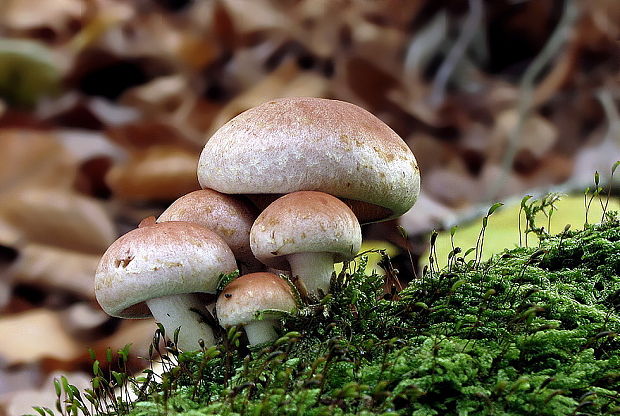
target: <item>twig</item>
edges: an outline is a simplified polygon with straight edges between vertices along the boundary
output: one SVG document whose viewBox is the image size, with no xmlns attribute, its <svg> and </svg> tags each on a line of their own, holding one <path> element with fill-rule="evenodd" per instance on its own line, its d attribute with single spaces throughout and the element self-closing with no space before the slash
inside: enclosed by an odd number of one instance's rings
<svg viewBox="0 0 620 416">
<path fill-rule="evenodd" d="M 563 15 L 556 27 L 549 40 L 545 45 L 543 49 L 536 57 L 526 70 L 520 82 L 520 92 L 518 104 L 518 119 L 516 125 L 510 132 L 508 139 L 508 147 L 502 161 L 502 167 L 500 176 L 492 187 L 487 196 L 487 200 L 493 200 L 505 182 L 517 152 L 519 140 L 521 136 L 523 128 L 532 111 L 533 94 L 536 80 L 540 74 L 553 60 L 559 51 L 569 38 L 570 32 L 579 14 L 579 8 L 576 0 L 567 0 L 565 4 Z"/>
<path fill-rule="evenodd" d="M 604 140 L 607 141 L 612 141 L 620 137 L 620 115 L 614 101 L 614 97 L 610 91 L 602 89 L 597 92 L 597 98 L 600 102 L 604 110 L 608 123 L 608 128 Z M 603 222 L 606 213 L 611 195 L 611 190 L 613 186 L 613 174 L 614 176 L 616 166 L 611 170 L 611 175 L 608 180 L 608 188 L 607 199 L 603 207 L 602 220 Z"/>
<path fill-rule="evenodd" d="M 481 0 L 469 0 L 469 12 L 466 19 L 459 37 L 445 59 L 442 63 L 436 75 L 429 100 L 432 107 L 436 108 L 443 103 L 447 85 L 455 69 L 467 50 L 474 38 L 482 22 L 483 16 L 483 5 Z"/>
<path fill-rule="evenodd" d="M 597 98 L 600 102 L 603 109 L 608 120 L 608 129 L 604 139 L 608 140 L 608 139 L 612 140 L 615 138 L 620 138 L 620 115 L 614 101 L 614 98 L 611 92 L 605 89 L 601 89 L 596 94 Z"/>
</svg>

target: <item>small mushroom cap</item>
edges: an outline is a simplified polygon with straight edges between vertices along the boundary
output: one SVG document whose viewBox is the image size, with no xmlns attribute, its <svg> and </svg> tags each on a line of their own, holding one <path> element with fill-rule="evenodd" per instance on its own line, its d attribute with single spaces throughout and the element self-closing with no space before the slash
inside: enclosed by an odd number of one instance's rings
<svg viewBox="0 0 620 416">
<path fill-rule="evenodd" d="M 203 188 L 210 188 L 226 194 L 284 194 L 302 190 L 314 190 L 328 193 L 348 201 L 361 222 L 379 221 L 398 217 L 410 209 L 416 201 L 420 186 L 419 170 L 415 157 L 404 141 L 382 121 L 367 111 L 355 105 L 341 101 L 304 97 L 292 97 L 271 101 L 244 112 L 231 120 L 216 132 L 205 145 L 199 161 L 198 172 L 199 182 Z"/>
<path fill-rule="evenodd" d="M 233 252 L 217 234 L 199 225 L 187 222 L 165 222 L 159 224 L 145 225 L 122 236 L 111 245 L 101 258 L 95 274 L 95 294 L 100 305 L 109 315 L 125 318 L 142 318 L 150 316 L 150 312 L 144 302 L 150 299 L 171 295 L 194 293 L 215 293 L 220 275 L 234 272 L 237 267 Z"/>
<path fill-rule="evenodd" d="M 232 281 L 222 292 L 219 296 L 216 305 L 217 316 L 220 324 L 224 327 L 243 325 L 255 320 L 255 316 L 257 312 L 269 309 L 291 312 L 296 308 L 295 299 L 287 282 L 273 273 L 259 272 L 244 275 Z"/>
<path fill-rule="evenodd" d="M 271 203 L 257 218 L 251 230 L 250 239 L 251 248 L 256 258 L 268 266 L 279 269 L 288 269 L 288 264 L 284 256 L 291 254 L 309 252 L 321 252 L 334 253 L 336 261 L 344 261 L 354 257 L 361 247 L 361 228 L 355 215 L 347 205 L 338 199 L 328 194 L 312 191 L 299 191 L 284 196 Z"/>
<path fill-rule="evenodd" d="M 249 235 L 251 227 L 257 215 L 253 206 L 238 196 L 228 195 L 209 189 L 203 189 L 186 194 L 175 201 L 158 217 L 157 222 L 178 221 L 192 222 L 203 226 L 213 231 L 221 237 L 231 249 L 241 263 L 251 266 L 258 266 L 258 262 L 252 254 L 249 243 Z"/>
</svg>

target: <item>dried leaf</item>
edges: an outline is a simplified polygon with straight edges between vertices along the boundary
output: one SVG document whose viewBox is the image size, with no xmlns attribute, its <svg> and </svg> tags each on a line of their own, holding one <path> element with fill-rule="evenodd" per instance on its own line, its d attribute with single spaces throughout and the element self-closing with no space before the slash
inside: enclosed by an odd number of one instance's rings
<svg viewBox="0 0 620 416">
<path fill-rule="evenodd" d="M 343 70 L 348 81 L 348 86 L 354 96 L 361 100 L 365 103 L 364 107 L 372 111 L 390 106 L 389 96 L 391 91 L 395 90 L 399 84 L 398 80 L 391 74 L 387 72 L 373 61 L 370 61 L 362 57 L 355 56 L 348 59 L 344 65 Z"/>
<path fill-rule="evenodd" d="M 102 133 L 85 130 L 64 129 L 54 131 L 55 136 L 60 143 L 65 147 L 65 152 L 71 154 L 74 159 L 81 165 L 91 160 L 103 157 L 114 161 L 118 161 L 125 158 L 125 151 Z"/>
<path fill-rule="evenodd" d="M 43 288 L 61 290 L 73 293 L 86 299 L 94 299 L 94 275 L 99 259 L 99 255 L 88 254 L 37 244 L 29 244 L 19 249 L 19 258 L 7 271 L 7 275 L 16 283 L 36 285 Z"/>
<path fill-rule="evenodd" d="M 129 90 L 123 95 L 122 100 L 126 104 L 142 108 L 152 112 L 173 112 L 179 108 L 183 103 L 183 101 L 191 97 L 188 90 L 187 79 L 179 74 L 169 76 L 159 77 L 145 84 L 133 88 Z"/>
<path fill-rule="evenodd" d="M 72 336 L 82 341 L 92 341 L 97 338 L 100 338 L 107 333 L 106 327 L 112 320 L 98 305 L 86 302 L 80 302 L 72 305 L 62 312 L 63 320 L 66 324 L 65 328 Z"/>
<path fill-rule="evenodd" d="M 478 193 L 477 198 L 483 200 L 489 197 L 488 192 L 491 190 L 497 190 L 497 194 L 492 196 L 495 199 L 500 199 L 525 192 L 528 187 L 526 183 L 521 176 L 517 175 L 511 171 L 505 172 L 498 164 L 492 163 L 487 163 L 483 168 L 478 179 Z"/>
<path fill-rule="evenodd" d="M 0 356 L 10 365 L 35 362 L 47 357 L 56 359 L 64 362 L 68 362 L 78 359 L 83 353 L 83 346 L 78 343 L 65 332 L 63 321 L 58 313 L 43 309 L 37 309 L 17 314 L 0 317 L 0 334 L 6 334 L 0 338 Z"/>
<path fill-rule="evenodd" d="M 92 349 L 98 357 L 105 356 L 106 350 L 110 349 L 114 351 L 121 349 L 131 343 L 131 352 L 129 366 L 129 371 L 138 371 L 146 367 L 146 361 L 137 357 L 148 357 L 148 348 L 152 341 L 154 333 L 157 327 L 153 319 L 144 319 L 142 320 L 122 320 L 119 325 L 118 329 L 111 335 L 100 339 L 96 342 L 91 344 Z"/>
<path fill-rule="evenodd" d="M 270 6 L 268 1 L 262 0 L 255 0 L 251 2 L 242 2 L 235 0 L 223 0 L 222 2 L 227 11 L 230 16 L 235 32 L 245 35 L 261 31 L 290 28 L 291 23 L 289 17 L 276 8 Z"/>
<path fill-rule="evenodd" d="M 456 211 L 430 197 L 424 192 L 422 192 L 413 208 L 402 216 L 399 220 L 399 224 L 406 232 L 409 236 L 420 235 L 431 231 L 434 229 L 439 229 L 446 228 L 446 224 L 453 224 L 457 218 Z"/>
<path fill-rule="evenodd" d="M 472 196 L 478 192 L 478 185 L 474 177 L 469 174 L 463 165 L 459 162 L 460 167 L 453 169 L 435 169 L 425 174 L 425 189 L 427 189 L 430 196 L 451 207 L 461 207 L 472 201 Z"/>
<path fill-rule="evenodd" d="M 205 35 L 200 35 L 193 33 L 183 33 L 174 52 L 179 62 L 182 62 L 193 71 L 201 71 L 216 60 L 221 52 L 220 46 L 215 40 L 205 39 Z"/>
<path fill-rule="evenodd" d="M 167 146 L 153 146 L 144 151 L 134 153 L 129 161 L 121 165 L 114 166 L 108 173 L 106 180 L 110 188 L 116 197 L 129 201 L 168 200 L 172 200 L 192 191 L 200 189 L 197 178 L 196 172 L 198 160 L 198 152 L 190 152 L 177 147 Z"/>
<path fill-rule="evenodd" d="M 538 159 L 551 150 L 557 140 L 558 136 L 557 131 L 554 125 L 544 118 L 538 115 L 532 115 L 523 121 L 521 132 L 517 146 L 517 150 L 526 150 L 532 154 L 534 158 Z M 520 116 L 517 110 L 509 110 L 500 114 L 496 120 L 496 124 L 490 138 L 490 146 L 489 153 L 492 158 L 499 158 L 505 151 L 512 133 L 513 129 L 517 128 L 517 124 Z"/>
<path fill-rule="evenodd" d="M 29 187 L 2 195 L 0 206 L 0 219 L 17 229 L 25 240 L 35 243 L 48 244 L 87 253 L 102 253 L 116 238 L 116 232 L 115 227 L 110 217 L 99 202 L 94 199 L 80 195 L 71 191 L 37 187 Z"/>
<path fill-rule="evenodd" d="M 16 189 L 30 185 L 62 187 L 69 187 L 73 182 L 77 167 L 76 162 L 52 134 L 31 130 L 2 129 L 0 133 L 0 155 L 2 155 L 2 163 L 0 163 L 0 195 L 12 189 Z"/>
<path fill-rule="evenodd" d="M 106 130 L 106 134 L 115 142 L 128 149 L 135 152 L 143 151 L 150 146 L 164 146 L 181 148 L 189 151 L 193 150 L 198 152 L 202 147 L 197 140 L 191 140 L 178 128 L 163 116 L 157 119 L 145 120 L 124 125 L 111 127 Z M 201 133 L 200 138 L 200 143 L 203 138 Z"/>
<path fill-rule="evenodd" d="M 51 409 L 56 409 L 56 404 L 57 397 L 53 387 L 53 380 L 64 376 L 75 386 L 81 391 L 87 388 L 92 388 L 90 381 L 91 377 L 84 373 L 80 372 L 74 372 L 70 373 L 62 372 L 54 372 L 48 376 L 40 386 L 38 390 L 32 389 L 24 390 L 7 395 L 0 402 L 0 404 L 4 404 L 6 416 L 21 416 L 27 414 L 34 414 L 33 406 L 44 407 Z"/>
<path fill-rule="evenodd" d="M 302 72 L 293 61 L 287 61 L 263 80 L 259 83 L 231 101 L 224 107 L 214 120 L 208 138 L 220 127 L 235 116 L 248 109 L 256 106 L 266 101 L 279 97 L 306 96 L 323 97 L 327 92 L 327 80 L 317 74 L 310 72 Z"/>
<path fill-rule="evenodd" d="M 60 30 L 66 28 L 70 21 L 82 17 L 86 11 L 86 6 L 82 0 L 58 0 L 42 2 L 35 0 L 4 0 L 0 5 L 0 24 L 15 30 L 29 30 L 39 28 L 50 27 L 56 30 Z"/>
</svg>

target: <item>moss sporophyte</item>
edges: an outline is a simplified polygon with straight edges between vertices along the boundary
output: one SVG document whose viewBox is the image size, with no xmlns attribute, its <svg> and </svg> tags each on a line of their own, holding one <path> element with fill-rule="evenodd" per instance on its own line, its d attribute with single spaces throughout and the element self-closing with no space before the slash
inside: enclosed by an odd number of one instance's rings
<svg viewBox="0 0 620 416">
<path fill-rule="evenodd" d="M 80 393 L 63 378 L 56 383 L 59 414 L 204 415 L 605 415 L 620 413 L 620 233 L 618 214 L 607 210 L 603 222 L 551 236 L 538 228 L 539 245 L 504 250 L 487 261 L 468 261 L 457 246 L 445 269 L 430 268 L 395 296 L 384 291 L 384 276 L 365 273 L 366 257 L 358 256 L 331 280 L 330 293 L 318 303 L 302 305 L 295 313 L 269 313 L 269 319 L 278 318 L 282 325 L 275 342 L 248 347 L 236 326 L 222 332 L 220 344 L 181 354 L 172 342 L 162 347 L 163 329 L 157 331 L 151 350 L 154 362 L 160 362 L 163 370 L 159 373 L 149 370 L 137 378 L 122 371 L 128 351 L 120 351 L 117 359 L 109 353 L 102 365 L 95 361 L 92 389 Z M 52 414 L 49 410 L 37 408 L 39 415 Z M 381 262 L 389 269 L 388 257 Z"/>
</svg>

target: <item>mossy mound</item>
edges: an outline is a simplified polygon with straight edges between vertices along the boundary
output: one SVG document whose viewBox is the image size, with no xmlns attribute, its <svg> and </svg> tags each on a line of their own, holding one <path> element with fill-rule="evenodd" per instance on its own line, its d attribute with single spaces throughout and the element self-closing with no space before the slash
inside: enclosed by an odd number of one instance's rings
<svg viewBox="0 0 620 416">
<path fill-rule="evenodd" d="M 540 247 L 507 250 L 482 264 L 456 256 L 443 271 L 429 270 L 395 297 L 384 295 L 384 276 L 363 274 L 363 261 L 353 274 L 341 273 L 333 283 L 333 294 L 317 305 L 308 306 L 295 316 L 283 317 L 285 335 L 273 345 L 251 351 L 236 347 L 240 334 L 230 330 L 226 346 L 178 357 L 179 365 L 159 383 L 153 384 L 149 400 L 136 403 L 133 415 L 159 414 L 208 415 L 350 415 L 396 414 L 411 415 L 533 415 L 611 414 L 620 412 L 620 309 L 620 222 L 612 216 L 606 223 L 541 239 Z"/>
<path fill-rule="evenodd" d="M 475 251 L 463 257 L 456 247 L 446 268 L 439 271 L 431 267 L 398 294 L 386 285 L 395 276 L 386 257 L 382 263 L 389 277 L 365 274 L 363 256 L 333 280 L 331 295 L 291 316 L 283 316 L 282 337 L 273 344 L 249 350 L 243 346 L 242 333 L 233 328 L 224 336 L 224 344 L 193 353 L 178 354 L 173 347 L 160 351 L 166 371 L 161 378 L 149 373 L 139 381 L 114 372 L 107 378 L 96 364 L 96 386 L 77 401 L 75 391 L 69 393 L 67 411 L 88 409 L 87 400 L 95 403 L 93 414 L 172 415 L 510 415 L 603 415 L 620 413 L 620 237 L 620 222 L 614 213 L 604 223 L 550 237 L 542 234 L 539 247 L 509 249 L 482 263 Z M 129 403 L 126 393 L 139 386 L 138 399 Z"/>
</svg>

